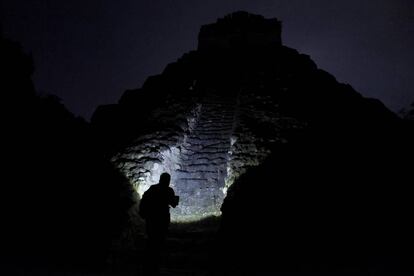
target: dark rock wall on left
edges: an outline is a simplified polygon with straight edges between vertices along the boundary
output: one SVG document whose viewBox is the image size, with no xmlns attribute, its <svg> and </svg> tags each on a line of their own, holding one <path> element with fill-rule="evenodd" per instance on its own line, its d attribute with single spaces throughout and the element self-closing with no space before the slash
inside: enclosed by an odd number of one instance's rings
<svg viewBox="0 0 414 276">
<path fill-rule="evenodd" d="M 80 118 L 76 118 L 53 96 L 43 97 L 37 96 L 31 78 L 33 71 L 33 65 L 30 57 L 23 53 L 19 45 L 1 37 L 0 41 L 1 77 L 0 85 L 2 93 L 2 149 L 1 214 L 2 233 L 0 237 L 2 260 L 16 259 L 21 268 L 27 263 L 38 263 L 43 260 L 70 263 L 91 263 L 104 261 L 114 239 L 118 236 L 127 218 L 126 211 L 133 203 L 127 180 L 116 171 L 95 145 L 96 138 L 89 124 Z"/>
</svg>

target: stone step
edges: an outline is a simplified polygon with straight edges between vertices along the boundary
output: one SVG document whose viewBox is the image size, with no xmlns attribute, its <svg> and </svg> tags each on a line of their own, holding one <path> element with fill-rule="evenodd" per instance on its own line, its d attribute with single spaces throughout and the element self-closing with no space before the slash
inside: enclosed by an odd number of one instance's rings
<svg viewBox="0 0 414 276">
<path fill-rule="evenodd" d="M 235 112 L 234 110 L 228 111 L 223 111 L 218 109 L 216 110 L 211 109 L 213 110 L 202 110 L 202 111 L 199 116 L 199 119 L 205 119 L 217 117 L 225 117 L 229 118 L 229 119 L 234 117 Z"/>
<path fill-rule="evenodd" d="M 230 143 L 230 139 L 231 133 L 224 134 L 222 133 L 198 133 L 206 139 L 200 139 L 200 136 L 195 135 L 195 133 L 194 133 L 186 139 L 185 143 L 181 144 L 187 148 L 192 146 L 203 145 L 209 145 L 215 143 L 223 143 L 225 144 Z"/>
<path fill-rule="evenodd" d="M 189 165 L 183 165 L 179 168 L 182 170 L 182 173 L 179 173 L 180 177 L 181 175 L 185 175 L 187 176 L 191 174 L 216 174 L 218 175 L 219 170 L 221 174 L 222 173 L 225 173 L 227 170 L 227 163 L 223 163 L 221 164 L 213 164 L 209 166 L 203 168 L 199 168 L 195 167 L 194 166 L 193 164 Z"/>
<path fill-rule="evenodd" d="M 215 160 L 209 160 L 207 164 L 212 165 L 210 166 L 219 167 L 227 167 L 228 161 L 223 161 L 222 159 L 219 159 Z M 186 162 L 182 162 L 181 166 L 183 166 L 180 168 L 186 168 L 194 164 L 195 165 L 196 165 L 206 164 L 205 162 L 207 161 L 203 160 L 199 161 L 197 160 L 194 160 Z"/>
<path fill-rule="evenodd" d="M 207 166 L 204 168 L 197 168 L 196 170 L 192 169 L 192 165 L 184 168 L 182 168 L 180 169 L 175 172 L 177 177 L 188 177 L 189 175 L 198 174 L 196 173 L 209 174 L 213 174 L 211 173 L 217 174 L 218 172 L 217 167 L 215 166 Z M 196 177 L 199 178 L 201 177 Z"/>
<path fill-rule="evenodd" d="M 218 154 L 215 152 L 211 153 L 201 152 L 193 152 L 192 154 L 184 155 L 181 156 L 181 160 L 183 164 L 188 162 L 195 163 L 226 163 L 228 159 L 229 159 L 228 154 Z"/>
<path fill-rule="evenodd" d="M 215 133 L 219 134 L 224 133 L 229 133 L 229 134 L 233 131 L 233 127 L 226 127 L 219 126 L 215 127 L 201 127 L 197 129 L 193 130 L 193 133 L 198 134 L 208 133 L 211 134 Z"/>
<path fill-rule="evenodd" d="M 183 162 L 181 164 L 180 171 L 194 172 L 195 171 L 208 171 L 217 172 L 218 169 L 223 170 L 223 168 L 227 168 L 227 166 L 228 162 L 224 162 L 221 160 L 217 159 L 217 161 L 210 161 L 209 163 L 205 163 Z M 205 168 L 201 169 L 197 168 L 201 166 L 205 166 Z"/>
<path fill-rule="evenodd" d="M 230 120 L 223 119 L 217 118 L 219 119 L 211 119 L 203 121 L 198 121 L 197 126 L 192 130 L 203 129 L 207 129 L 226 128 L 233 128 L 233 120 L 229 121 Z"/>
<path fill-rule="evenodd" d="M 209 164 L 193 164 L 189 166 L 182 166 L 182 171 L 189 171 L 193 172 L 206 171 L 210 171 L 217 172 L 217 169 L 221 169 L 220 166 L 213 165 Z"/>
<path fill-rule="evenodd" d="M 195 135 L 214 135 L 221 136 L 226 135 L 228 136 L 232 134 L 233 132 L 233 130 L 231 129 L 227 129 L 225 130 L 215 130 L 217 131 L 211 130 L 197 130 L 192 133 Z"/>
<path fill-rule="evenodd" d="M 211 160 L 213 160 L 219 158 L 223 158 L 227 157 L 228 153 L 228 151 L 221 151 L 223 152 L 205 153 L 200 152 L 196 152 L 189 154 L 182 154 L 181 158 L 183 159 L 181 160 L 192 160 L 195 158 L 207 158 Z"/>
<path fill-rule="evenodd" d="M 189 139 L 202 140 L 203 141 L 207 139 L 230 139 L 229 137 L 231 133 L 214 133 L 210 134 L 206 133 L 201 133 L 196 136 L 193 134 L 190 135 Z M 190 141 L 186 140 L 191 143 L 192 141 L 190 140 Z"/>
<path fill-rule="evenodd" d="M 216 109 L 217 110 L 213 109 L 209 110 L 202 110 L 202 113 L 201 113 L 199 118 L 217 117 L 224 117 L 233 118 L 235 113 L 235 111 L 234 110 L 223 112 L 222 110 Z"/>
<path fill-rule="evenodd" d="M 222 176 L 215 172 L 202 172 L 204 173 L 199 172 L 195 173 L 188 172 L 184 173 L 185 172 L 177 174 L 177 180 L 186 180 L 190 179 L 205 180 L 210 180 L 218 181 L 218 179 Z"/>
<path fill-rule="evenodd" d="M 196 171 L 192 171 L 184 170 L 179 172 L 175 172 L 175 175 L 176 179 L 193 179 L 191 178 L 198 179 L 204 179 L 217 178 L 219 175 L 219 173 L 215 170 L 214 169 L 210 171 L 202 171 L 198 170 Z"/>
<path fill-rule="evenodd" d="M 181 160 L 182 162 L 191 161 L 195 161 L 195 159 L 202 158 L 206 158 L 210 160 L 210 162 L 215 161 L 219 158 L 226 158 L 230 150 L 229 147 L 225 148 L 224 147 L 222 148 L 208 148 L 196 150 L 196 149 L 186 151 L 181 154 Z M 220 155 L 210 156 L 208 155 L 213 154 L 218 154 L 216 153 L 220 153 Z M 223 154 L 223 151 L 227 152 L 225 153 L 227 154 Z"/>
<path fill-rule="evenodd" d="M 220 115 L 214 114 L 216 115 L 209 115 L 203 116 L 203 115 L 198 119 L 198 123 L 209 122 L 228 123 L 233 122 L 233 115 L 231 116 L 226 116 Z"/>
<path fill-rule="evenodd" d="M 222 119 L 218 118 L 219 119 L 211 119 L 200 121 L 198 121 L 196 128 L 221 128 L 232 127 L 233 125 L 233 120 L 229 120 L 221 118 Z"/>
<path fill-rule="evenodd" d="M 217 148 L 211 147 L 206 147 L 194 152 L 200 153 L 204 153 L 208 154 L 213 153 L 223 153 L 228 154 L 229 149 L 230 151 L 230 146 L 226 146 L 228 147 L 220 147 L 222 148 L 216 147 Z"/>
<path fill-rule="evenodd" d="M 206 179 L 186 178 L 180 178 L 176 180 L 175 181 L 174 186 L 178 188 L 181 192 L 191 192 L 198 188 L 202 187 L 207 186 L 208 180 Z"/>
<path fill-rule="evenodd" d="M 236 107 L 232 104 L 224 103 L 219 103 L 215 104 L 211 103 L 205 103 L 201 105 L 201 110 L 210 109 L 217 109 L 221 112 L 225 112 L 229 110 L 234 110 L 235 108 Z"/>
<path fill-rule="evenodd" d="M 204 122 L 203 124 L 199 123 L 197 127 L 198 128 L 207 128 L 207 129 L 220 127 L 221 128 L 233 128 L 233 122 L 229 122 L 225 123 L 224 122 L 220 122 L 220 124 L 208 122 Z"/>
<path fill-rule="evenodd" d="M 193 214 L 199 212 L 204 212 L 209 209 L 213 207 L 212 205 L 219 204 L 222 202 L 223 196 L 218 193 L 210 193 L 206 190 L 200 189 L 200 190 L 184 192 L 181 197 L 184 199 L 180 203 L 179 207 L 181 211 L 187 212 L 185 211 L 191 208 Z M 206 193 L 208 196 L 209 201 L 206 201 Z"/>
<path fill-rule="evenodd" d="M 225 163 L 227 162 L 227 155 L 226 157 L 222 156 L 224 157 L 213 158 L 209 158 L 201 157 L 194 160 L 194 162 L 203 162 L 208 163 L 215 162 L 219 161 Z"/>
<path fill-rule="evenodd" d="M 212 168 L 211 170 L 213 171 L 217 171 L 217 169 L 224 170 L 224 168 L 227 168 L 228 164 L 228 162 L 225 162 L 221 160 L 216 160 L 218 161 L 210 161 L 208 164 L 213 167 Z M 189 161 L 187 162 L 182 162 L 180 168 L 181 170 L 186 171 L 195 171 L 192 169 L 187 169 L 190 168 L 194 165 L 202 165 L 206 163 L 194 162 Z"/>
<path fill-rule="evenodd" d="M 203 149 L 216 149 L 221 151 L 226 150 L 228 151 L 229 150 L 231 146 L 230 147 L 230 143 L 226 143 L 228 142 L 224 143 L 216 143 L 205 145 L 204 144 Z"/>
<path fill-rule="evenodd" d="M 194 158 L 207 158 L 211 160 L 215 159 L 218 157 L 224 157 L 228 155 L 230 150 L 230 147 L 226 148 L 224 148 L 220 150 L 212 150 L 208 148 L 204 149 L 194 149 L 196 148 L 186 150 L 182 152 L 180 156 L 182 160 L 186 160 L 189 159 L 194 160 Z"/>
<path fill-rule="evenodd" d="M 222 158 L 218 158 L 216 159 L 212 159 L 207 163 L 199 163 L 201 162 L 194 163 L 193 160 L 183 160 L 185 161 L 181 163 L 181 165 L 180 169 L 183 171 L 187 170 L 188 171 L 192 171 L 196 170 L 194 169 L 195 167 L 205 165 L 205 166 L 209 166 L 211 167 L 205 170 L 212 171 L 217 171 L 217 169 L 222 169 L 223 167 L 227 167 L 227 163 L 229 162 L 223 162 Z M 224 158 L 225 158 L 225 156 L 221 156 Z"/>
<path fill-rule="evenodd" d="M 220 175 L 224 176 L 227 172 L 227 166 L 214 166 L 213 168 L 209 167 L 201 168 L 194 168 L 190 166 L 189 167 L 185 167 L 181 168 L 185 173 L 180 173 L 179 175 L 184 177 L 187 178 L 191 178 L 193 177 L 197 179 L 201 179 L 203 175 L 209 176 L 205 178 L 208 180 L 211 180 L 210 176 L 215 178 Z"/>
<path fill-rule="evenodd" d="M 186 142 L 191 144 L 192 143 L 202 143 L 209 142 L 209 143 L 213 141 L 220 142 L 224 140 L 229 140 L 229 134 L 223 135 L 214 135 L 217 137 L 210 137 L 213 135 L 206 135 L 208 136 L 207 138 L 205 134 L 201 134 L 198 136 L 193 133 L 186 137 Z"/>
</svg>

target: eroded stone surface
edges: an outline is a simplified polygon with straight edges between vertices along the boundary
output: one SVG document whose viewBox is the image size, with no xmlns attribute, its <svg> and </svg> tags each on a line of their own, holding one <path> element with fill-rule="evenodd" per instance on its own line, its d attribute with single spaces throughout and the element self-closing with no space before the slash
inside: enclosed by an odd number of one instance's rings
<svg viewBox="0 0 414 276">
<path fill-rule="evenodd" d="M 173 220 L 195 220 L 201 218 L 220 214 L 220 207 L 226 195 L 227 190 L 237 177 L 243 173 L 249 166 L 257 166 L 270 152 L 271 143 L 284 143 L 283 137 L 278 134 L 280 129 L 303 127 L 297 120 L 284 116 L 278 112 L 277 105 L 269 96 L 264 97 L 240 92 L 230 96 L 217 93 L 204 95 L 193 99 L 192 104 L 187 106 L 188 110 L 185 114 L 185 120 L 178 120 L 181 115 L 177 114 L 173 121 L 177 126 L 161 130 L 139 137 L 130 145 L 114 156 L 112 160 L 127 177 L 132 180 L 137 191 L 141 196 L 151 184 L 157 183 L 159 176 L 162 172 L 169 172 L 172 177 L 171 185 L 180 197 L 180 205 L 171 211 Z M 262 123 L 270 125 L 273 131 L 271 138 L 260 136 L 253 125 Z M 267 108 L 258 108 L 258 103 L 267 105 Z M 167 112 L 161 118 L 166 115 L 173 116 Z M 177 122 L 185 122 L 179 126 Z"/>
</svg>

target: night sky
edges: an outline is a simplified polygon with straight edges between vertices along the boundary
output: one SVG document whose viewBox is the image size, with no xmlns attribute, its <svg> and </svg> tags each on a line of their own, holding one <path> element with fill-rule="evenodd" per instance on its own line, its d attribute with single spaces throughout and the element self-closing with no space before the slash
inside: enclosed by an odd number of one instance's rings
<svg viewBox="0 0 414 276">
<path fill-rule="evenodd" d="M 72 113 L 89 119 L 96 107 L 101 104 L 115 103 L 126 89 L 139 88 L 148 76 L 161 73 L 167 64 L 173 62 L 184 53 L 196 48 L 198 31 L 201 25 L 215 22 L 217 18 L 238 10 L 244 10 L 271 18 L 276 17 L 283 22 L 283 40 L 285 45 L 310 55 L 319 67 L 336 76 L 339 81 L 351 84 L 356 90 L 365 96 L 379 98 L 392 110 L 397 111 L 414 101 L 414 0 L 272 0 L 251 1 L 221 0 L 121 0 L 1 0 L 2 29 L 6 37 L 21 42 L 26 52 L 33 55 L 36 69 L 34 80 L 39 94 L 57 94 Z"/>
</svg>

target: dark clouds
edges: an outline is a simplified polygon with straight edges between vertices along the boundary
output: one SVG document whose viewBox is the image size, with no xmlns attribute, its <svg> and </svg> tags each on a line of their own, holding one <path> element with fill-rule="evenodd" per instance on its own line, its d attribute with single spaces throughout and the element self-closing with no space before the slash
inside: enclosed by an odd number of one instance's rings
<svg viewBox="0 0 414 276">
<path fill-rule="evenodd" d="M 283 37 L 285 45 L 295 48 L 310 55 L 320 67 L 334 74 L 340 81 L 349 83 L 364 95 L 380 99 L 393 110 L 397 110 L 414 100 L 414 35 L 414 2 L 409 0 L 364 0 L 332 1 L 327 0 L 233 1 L 212 0 L 208 1 L 168 0 L 133 0 L 113 1 L 109 0 L 69 1 L 35 0 L 3 0 L 1 8 L 4 34 L 22 43 L 27 51 L 33 53 L 36 66 L 35 81 L 39 92 L 57 94 L 74 113 L 89 117 L 98 104 L 116 102 L 125 89 L 139 87 L 149 75 L 160 73 L 168 62 L 172 62 L 186 52 L 196 47 L 197 36 L 200 25 L 210 23 L 232 11 L 244 10 L 270 17 L 276 17 L 283 21 Z"/>
</svg>

